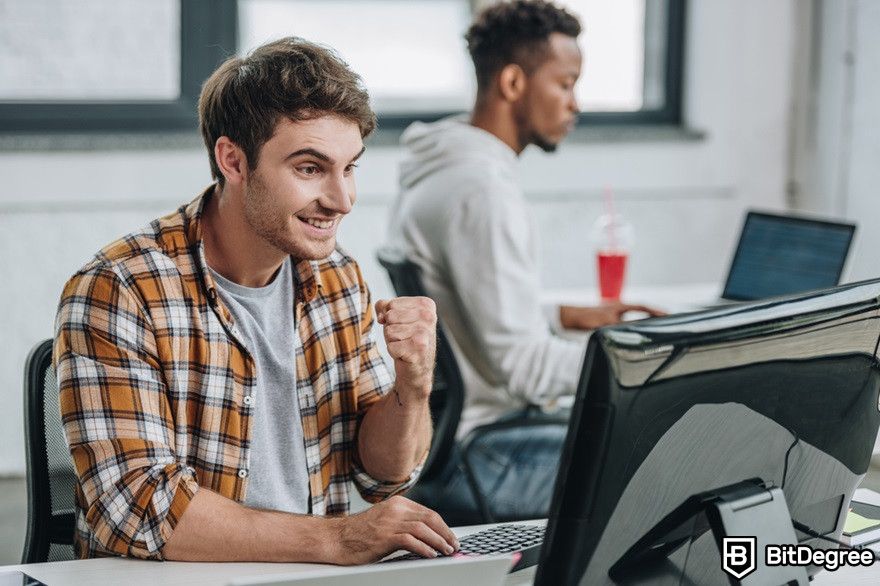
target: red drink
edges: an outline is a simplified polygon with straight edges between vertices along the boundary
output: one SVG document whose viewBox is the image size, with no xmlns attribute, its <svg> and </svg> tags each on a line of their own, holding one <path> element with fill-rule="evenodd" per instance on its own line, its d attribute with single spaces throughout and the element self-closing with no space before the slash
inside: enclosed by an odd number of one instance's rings
<svg viewBox="0 0 880 586">
<path fill-rule="evenodd" d="M 619 301 L 624 279 L 627 259 L 628 257 L 627 253 L 614 251 L 601 251 L 597 253 L 597 260 L 600 294 L 603 301 Z"/>
</svg>

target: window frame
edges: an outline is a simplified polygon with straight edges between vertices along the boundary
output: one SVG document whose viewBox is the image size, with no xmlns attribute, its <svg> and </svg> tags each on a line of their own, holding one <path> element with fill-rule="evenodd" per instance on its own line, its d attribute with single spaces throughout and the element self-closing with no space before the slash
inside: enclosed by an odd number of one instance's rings
<svg viewBox="0 0 880 586">
<path fill-rule="evenodd" d="M 34 101 L 0 101 L 0 131 L 8 133 L 103 132 L 145 132 L 191 130 L 197 126 L 197 105 L 202 83 L 224 59 L 233 54 L 237 45 L 237 0 L 180 0 L 180 94 L 175 100 L 65 101 L 50 102 Z"/>
<path fill-rule="evenodd" d="M 672 126 L 679 127 L 683 125 L 682 102 L 686 21 L 686 0 L 667 0 L 667 16 L 664 34 L 666 43 L 664 57 L 665 69 L 663 77 L 663 106 L 658 108 L 650 108 L 632 112 L 581 112 L 578 117 L 578 127 L 600 126 L 604 127 L 619 126 Z M 416 121 L 432 122 L 462 112 L 454 111 L 410 113 L 377 113 L 379 129 L 401 130 Z"/>
<path fill-rule="evenodd" d="M 238 23 L 238 0 L 181 0 L 181 43 L 180 96 L 174 101 L 62 101 L 56 102 L 0 101 L 0 133 L 99 133 L 104 132 L 131 133 L 193 130 L 197 125 L 197 105 L 202 83 L 224 59 L 237 53 Z M 681 126 L 686 12 L 686 0 L 667 0 L 663 91 L 663 107 L 632 112 L 583 112 L 579 114 L 578 126 L 643 126 L 648 125 Z M 433 121 L 461 112 L 455 110 L 417 113 L 377 112 L 379 130 L 399 131 L 416 121 Z"/>
<path fill-rule="evenodd" d="M 579 116 L 579 125 L 596 126 L 629 125 L 662 125 L 679 126 L 683 125 L 682 110 L 682 98 L 684 71 L 686 20 L 686 0 L 667 0 L 667 15 L 665 35 L 665 48 L 664 61 L 665 65 L 663 89 L 664 99 L 662 107 L 631 112 L 582 112 Z"/>
</svg>

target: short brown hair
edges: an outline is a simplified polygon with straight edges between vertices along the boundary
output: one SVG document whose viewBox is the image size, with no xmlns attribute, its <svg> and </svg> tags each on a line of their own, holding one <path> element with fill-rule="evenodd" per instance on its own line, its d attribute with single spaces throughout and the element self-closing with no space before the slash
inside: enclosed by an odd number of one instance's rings
<svg viewBox="0 0 880 586">
<path fill-rule="evenodd" d="M 474 63 L 479 91 L 488 88 L 496 74 L 509 64 L 519 64 L 529 74 L 547 58 L 550 34 L 557 32 L 575 38 L 582 32 L 579 20 L 565 9 L 545 0 L 515 0 L 492 4 L 479 14 L 465 35 L 468 49 Z"/>
<path fill-rule="evenodd" d="M 256 168 L 261 147 L 272 137 L 279 118 L 284 117 L 294 121 L 312 119 L 327 114 L 334 114 L 358 123 L 362 138 L 368 135 L 375 129 L 376 117 L 369 104 L 369 96 L 360 77 L 331 49 L 296 37 L 286 37 L 257 48 L 244 58 L 234 57 L 224 62 L 203 85 L 198 106 L 200 130 L 209 153 L 212 176 L 223 186 L 224 178 L 214 157 L 214 147 L 219 137 L 226 136 L 244 151 L 250 169 Z"/>
</svg>

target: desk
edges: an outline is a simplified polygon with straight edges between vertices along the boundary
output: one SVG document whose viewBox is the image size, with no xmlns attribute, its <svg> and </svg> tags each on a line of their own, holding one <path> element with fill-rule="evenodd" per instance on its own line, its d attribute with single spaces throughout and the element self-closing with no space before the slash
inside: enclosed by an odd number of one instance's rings
<svg viewBox="0 0 880 586">
<path fill-rule="evenodd" d="M 134 586 L 178 585 L 183 586 L 215 586 L 236 578 L 287 574 L 325 569 L 334 567 L 318 564 L 229 563 L 154 562 L 116 558 L 95 559 L 0 567 L 0 571 L 21 570 L 51 586 L 115 586 L 119 584 Z M 821 571 L 814 579 L 811 586 L 876 586 L 880 581 L 880 561 L 872 568 L 841 568 L 834 572 Z M 537 569 L 533 567 L 508 576 L 504 586 L 527 586 L 532 584 Z M 880 505 L 880 493 L 859 489 L 856 494 L 860 500 Z M 460 538 L 488 526 L 455 527 L 455 532 Z M 538 524 L 544 521 L 533 521 Z"/>
<path fill-rule="evenodd" d="M 640 286 L 624 287 L 622 301 L 630 303 L 649 305 L 671 313 L 697 310 L 699 306 L 713 303 L 718 301 L 722 287 L 716 283 L 690 283 L 688 284 Z M 593 288 L 576 288 L 550 289 L 542 291 L 542 302 L 549 303 L 576 305 L 596 305 L 600 303 L 598 288 Z"/>
<path fill-rule="evenodd" d="M 44 582 L 49 586 L 139 586 L 215 586 L 228 583 L 231 579 L 258 576 L 284 575 L 336 568 L 328 565 L 299 563 L 222 563 L 158 562 L 116 558 L 95 559 L 8 566 L 0 566 L 0 571 L 20 570 Z M 527 570 L 517 573 L 515 581 L 508 581 L 510 585 L 531 584 L 534 570 Z M 456 535 L 461 537 L 487 527 L 483 526 L 454 528 Z M 530 523 L 542 524 L 543 520 Z"/>
</svg>

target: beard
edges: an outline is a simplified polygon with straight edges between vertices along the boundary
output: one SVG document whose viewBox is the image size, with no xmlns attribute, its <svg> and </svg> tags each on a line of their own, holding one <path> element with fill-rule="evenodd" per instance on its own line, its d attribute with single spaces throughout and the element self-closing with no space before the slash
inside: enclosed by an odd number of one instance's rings
<svg viewBox="0 0 880 586">
<path fill-rule="evenodd" d="M 548 138 L 542 135 L 536 131 L 530 128 L 520 128 L 518 135 L 518 140 L 523 149 L 529 145 L 535 145 L 543 151 L 547 153 L 552 153 L 556 151 L 559 143 Z"/>
<path fill-rule="evenodd" d="M 543 151 L 547 153 L 552 153 L 556 151 L 558 146 L 558 142 L 553 142 L 546 138 L 542 136 L 538 135 L 534 135 L 530 143 L 533 144 L 539 148 Z"/>
<path fill-rule="evenodd" d="M 321 260 L 327 258 L 334 251 L 336 243 L 335 235 L 324 240 L 298 240 L 292 235 L 291 222 L 301 222 L 291 214 L 278 210 L 273 204 L 275 199 L 258 174 L 253 174 L 245 188 L 244 207 L 245 219 L 253 231 L 274 247 L 297 260 Z"/>
</svg>

